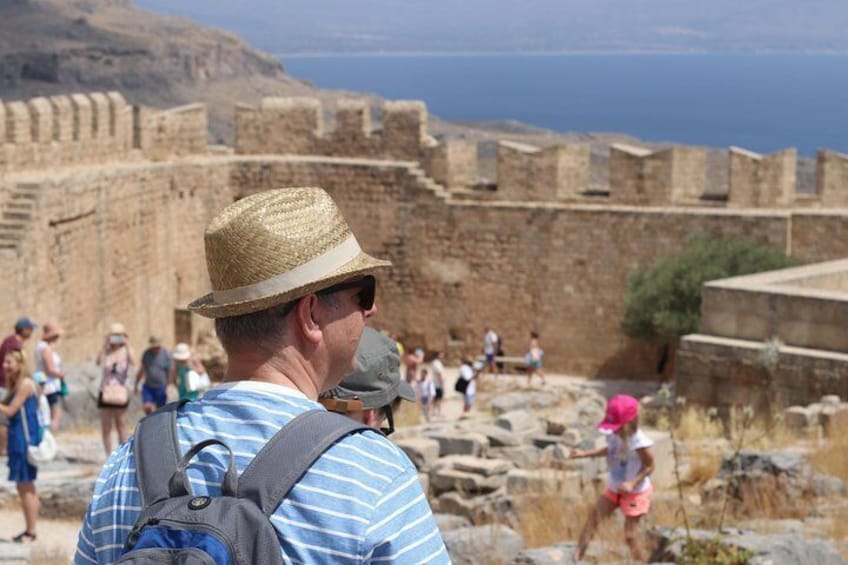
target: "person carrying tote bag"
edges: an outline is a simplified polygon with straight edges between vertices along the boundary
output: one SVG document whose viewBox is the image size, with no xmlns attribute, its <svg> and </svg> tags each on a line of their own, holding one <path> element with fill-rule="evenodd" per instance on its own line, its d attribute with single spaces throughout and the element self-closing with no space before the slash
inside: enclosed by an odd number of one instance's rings
<svg viewBox="0 0 848 565">
<path fill-rule="evenodd" d="M 103 374 L 98 399 L 98 406 L 101 410 L 101 427 L 103 444 L 107 457 L 112 451 L 112 442 L 111 435 L 113 424 L 117 431 L 119 443 L 125 442 L 129 436 L 129 432 L 124 422 L 124 415 L 131 399 L 127 383 L 131 367 L 134 365 L 134 355 L 128 343 L 128 338 L 124 325 L 114 322 L 105 338 L 103 347 L 96 360 L 103 368 Z"/>
</svg>

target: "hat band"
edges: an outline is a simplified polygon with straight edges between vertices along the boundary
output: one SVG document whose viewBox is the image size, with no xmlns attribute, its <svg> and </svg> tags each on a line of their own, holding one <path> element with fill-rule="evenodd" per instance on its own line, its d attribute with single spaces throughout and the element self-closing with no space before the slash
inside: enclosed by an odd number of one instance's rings
<svg viewBox="0 0 848 565">
<path fill-rule="evenodd" d="M 361 248 L 352 233 L 345 241 L 321 255 L 295 268 L 254 284 L 232 289 L 214 290 L 213 296 L 216 303 L 231 303 L 259 299 L 279 294 L 316 282 L 324 276 L 337 270 L 354 259 L 361 253 Z"/>
</svg>

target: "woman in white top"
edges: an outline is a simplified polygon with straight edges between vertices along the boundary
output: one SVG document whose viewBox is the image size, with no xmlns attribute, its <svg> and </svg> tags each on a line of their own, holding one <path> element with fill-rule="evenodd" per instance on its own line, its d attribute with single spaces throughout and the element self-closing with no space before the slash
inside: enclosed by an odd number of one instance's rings
<svg viewBox="0 0 848 565">
<path fill-rule="evenodd" d="M 35 346 L 35 377 L 37 381 L 43 379 L 43 393 L 50 407 L 50 427 L 55 433 L 58 429 L 62 414 L 61 404 L 62 388 L 65 373 L 62 368 L 61 357 L 56 349 L 57 343 L 63 331 L 57 322 L 49 321 L 44 324 L 42 338 Z"/>
</svg>

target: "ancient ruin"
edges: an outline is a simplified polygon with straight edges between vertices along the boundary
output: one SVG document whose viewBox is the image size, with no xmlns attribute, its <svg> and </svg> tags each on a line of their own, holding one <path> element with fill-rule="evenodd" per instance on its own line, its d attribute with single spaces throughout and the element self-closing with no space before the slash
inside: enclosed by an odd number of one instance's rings
<svg viewBox="0 0 848 565">
<path fill-rule="evenodd" d="M 705 232 L 720 236 L 740 236 L 784 250 L 809 263 L 848 257 L 848 156 L 826 151 L 818 153 L 815 194 L 797 193 L 795 150 L 765 156 L 730 148 L 726 197 L 704 198 L 706 160 L 704 148 L 675 146 L 658 151 L 618 144 L 609 149 L 609 191 L 589 190 L 590 147 L 583 145 L 543 148 L 506 142 L 498 146 L 496 187 L 478 185 L 476 144 L 461 140 L 437 141 L 427 134 L 427 110 L 422 102 L 387 102 L 378 122 L 365 101 L 343 101 L 330 120 L 317 100 L 307 99 L 264 99 L 259 107 L 235 107 L 235 147 L 208 146 L 206 112 L 200 104 L 163 111 L 129 106 L 117 92 L 5 101 L 0 105 L 0 260 L 1 326 L 9 328 L 18 314 L 61 319 L 68 330 L 62 353 L 70 362 L 92 358 L 110 321 L 123 321 L 138 348 L 152 332 L 169 341 L 191 339 L 210 326 L 183 310 L 191 299 L 207 291 L 202 234 L 207 220 L 228 203 L 253 192 L 290 185 L 322 185 L 337 199 L 365 250 L 393 261 L 396 269 L 380 284 L 380 313 L 375 323 L 424 348 L 445 350 L 450 357 L 477 352 L 483 325 L 496 325 L 510 354 L 522 353 L 531 328 L 541 332 L 548 367 L 561 371 L 636 377 L 654 372 L 655 352 L 628 340 L 619 329 L 627 276 L 634 269 L 682 249 L 690 233 Z M 686 360 L 708 347 L 712 365 L 739 356 L 739 348 L 760 346 L 773 330 L 788 346 L 816 350 L 836 364 L 831 372 L 813 371 L 804 378 L 822 380 L 792 400 L 809 403 L 825 393 L 846 394 L 846 341 L 797 342 L 773 323 L 745 335 L 726 330 L 720 311 L 737 309 L 724 300 L 731 290 L 709 286 L 705 292 L 705 335 L 748 342 L 720 345 L 701 337 L 685 340 L 681 375 L 691 374 Z M 843 318 L 828 318 L 827 324 L 845 323 L 844 284 L 829 304 L 817 303 L 810 312 L 826 312 L 836 303 Z"/>
</svg>

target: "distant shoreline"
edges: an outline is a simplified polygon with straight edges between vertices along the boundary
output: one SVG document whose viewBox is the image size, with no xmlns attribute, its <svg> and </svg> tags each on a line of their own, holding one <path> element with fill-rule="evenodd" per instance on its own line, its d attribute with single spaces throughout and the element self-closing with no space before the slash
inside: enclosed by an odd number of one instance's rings
<svg viewBox="0 0 848 565">
<path fill-rule="evenodd" d="M 671 55 L 675 56 L 700 55 L 792 55 L 819 56 L 848 56 L 848 51 L 820 50 L 761 50 L 739 51 L 685 50 L 647 50 L 633 49 L 629 50 L 565 50 L 551 51 L 547 50 L 539 51 L 364 51 L 350 52 L 314 51 L 273 53 L 273 57 L 282 58 L 375 57 L 487 57 L 510 56 L 548 56 L 581 55 L 595 56 L 612 55 L 616 56 L 629 55 Z"/>
</svg>

